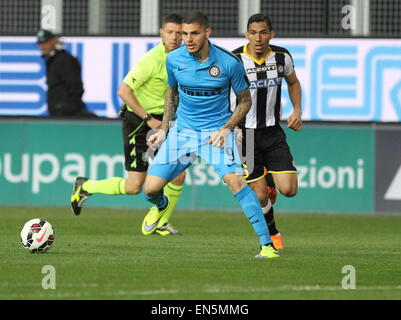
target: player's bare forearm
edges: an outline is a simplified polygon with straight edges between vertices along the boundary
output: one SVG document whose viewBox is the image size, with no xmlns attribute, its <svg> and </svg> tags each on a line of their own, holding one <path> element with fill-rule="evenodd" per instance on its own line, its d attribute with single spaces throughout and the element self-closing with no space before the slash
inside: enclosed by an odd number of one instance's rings
<svg viewBox="0 0 401 320">
<path fill-rule="evenodd" d="M 161 129 L 167 132 L 169 128 L 169 123 L 172 119 L 176 111 L 176 104 L 177 98 L 176 100 L 178 93 L 177 88 L 170 86 L 169 85 L 165 98 L 164 112 L 163 119 L 161 127 Z"/>
<path fill-rule="evenodd" d="M 141 118 L 143 118 L 148 114 L 145 110 L 140 104 L 134 93 L 130 87 L 124 83 L 120 86 L 118 93 L 119 96 L 134 112 L 137 115 Z"/>
<path fill-rule="evenodd" d="M 302 118 L 301 97 L 301 88 L 299 82 L 300 81 L 298 81 L 293 84 L 288 85 L 289 96 L 293 106 L 293 110 L 292 114 L 288 117 L 287 122 L 287 127 L 295 131 L 298 131 L 302 129 Z"/>
<path fill-rule="evenodd" d="M 294 70 L 291 74 L 285 77 L 288 87 L 289 96 L 293 106 L 293 111 L 291 115 L 287 118 L 287 124 L 288 128 L 298 131 L 302 129 L 302 122 L 301 91 L 301 86 Z"/>
<path fill-rule="evenodd" d="M 301 87 L 299 81 L 296 82 L 290 85 L 288 85 L 288 90 L 290 99 L 292 103 L 294 111 L 302 113 L 301 100 Z"/>
<path fill-rule="evenodd" d="M 296 75 L 295 70 L 291 73 L 291 74 L 286 77 L 285 78 L 285 79 L 287 83 L 289 96 L 293 106 L 294 111 L 297 112 L 302 113 L 301 102 L 301 87 L 300 82 Z"/>
<path fill-rule="evenodd" d="M 225 124 L 223 128 L 226 128 L 230 130 L 233 130 L 238 123 L 244 118 L 249 111 L 251 107 L 252 101 L 249 89 L 245 89 L 236 94 L 237 100 L 238 102 L 235 110 L 228 122 Z"/>
</svg>

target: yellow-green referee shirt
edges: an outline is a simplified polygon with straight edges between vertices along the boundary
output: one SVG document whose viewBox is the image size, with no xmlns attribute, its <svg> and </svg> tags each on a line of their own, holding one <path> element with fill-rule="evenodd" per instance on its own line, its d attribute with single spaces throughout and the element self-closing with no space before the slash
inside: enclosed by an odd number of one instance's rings
<svg viewBox="0 0 401 320">
<path fill-rule="evenodd" d="M 148 113 L 157 114 L 162 114 L 164 111 L 164 99 L 168 86 L 167 80 L 166 61 L 167 54 L 163 43 L 161 43 L 153 48 L 140 58 L 133 69 L 127 74 L 122 82 L 132 89 L 140 104 Z M 131 111 L 133 110 L 127 106 L 128 110 Z"/>
</svg>

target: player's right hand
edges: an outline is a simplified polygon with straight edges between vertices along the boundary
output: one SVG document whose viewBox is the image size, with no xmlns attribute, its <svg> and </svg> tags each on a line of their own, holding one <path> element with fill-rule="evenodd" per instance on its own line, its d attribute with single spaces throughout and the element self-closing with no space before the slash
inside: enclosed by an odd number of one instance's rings
<svg viewBox="0 0 401 320">
<path fill-rule="evenodd" d="M 149 137 L 147 140 L 147 145 L 154 150 L 158 148 L 158 147 L 166 138 L 166 133 L 162 128 L 155 133 L 149 136 Z"/>
<path fill-rule="evenodd" d="M 302 128 L 302 121 L 301 116 L 302 112 L 298 110 L 294 110 L 292 114 L 288 117 L 287 122 L 287 127 L 294 130 L 295 131 L 300 131 Z"/>
</svg>

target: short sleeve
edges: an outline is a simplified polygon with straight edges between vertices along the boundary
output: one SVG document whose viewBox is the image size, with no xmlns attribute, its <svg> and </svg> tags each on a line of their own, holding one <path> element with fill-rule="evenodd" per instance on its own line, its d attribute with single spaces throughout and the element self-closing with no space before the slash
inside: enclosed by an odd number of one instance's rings
<svg viewBox="0 0 401 320">
<path fill-rule="evenodd" d="M 144 55 L 141 59 L 140 58 L 134 67 L 126 76 L 123 81 L 123 83 L 130 87 L 134 92 L 150 79 L 152 77 L 154 66 L 155 64 L 149 61 L 153 59 L 148 55 Z"/>
<path fill-rule="evenodd" d="M 249 88 L 249 81 L 246 75 L 243 65 L 240 61 L 235 61 L 235 62 L 232 66 L 231 78 L 231 82 L 232 88 L 235 93 L 237 93 L 245 89 Z"/>
<path fill-rule="evenodd" d="M 166 67 L 168 79 L 168 84 L 173 87 L 177 87 L 177 82 L 176 78 L 174 74 L 174 67 L 172 62 L 173 60 L 170 54 L 167 55 L 166 63 Z"/>
<path fill-rule="evenodd" d="M 285 54 L 285 58 L 284 75 L 286 76 L 290 75 L 294 70 L 294 63 L 292 58 L 290 54 Z"/>
</svg>

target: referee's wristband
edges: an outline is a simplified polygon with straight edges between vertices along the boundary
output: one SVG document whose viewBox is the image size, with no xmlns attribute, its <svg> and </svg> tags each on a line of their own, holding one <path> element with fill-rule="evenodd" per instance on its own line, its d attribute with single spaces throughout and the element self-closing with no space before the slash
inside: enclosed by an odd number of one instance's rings
<svg viewBox="0 0 401 320">
<path fill-rule="evenodd" d="M 154 117 L 152 115 L 148 113 L 145 117 L 144 119 L 143 117 L 143 121 L 146 122 L 152 119 Z"/>
</svg>

